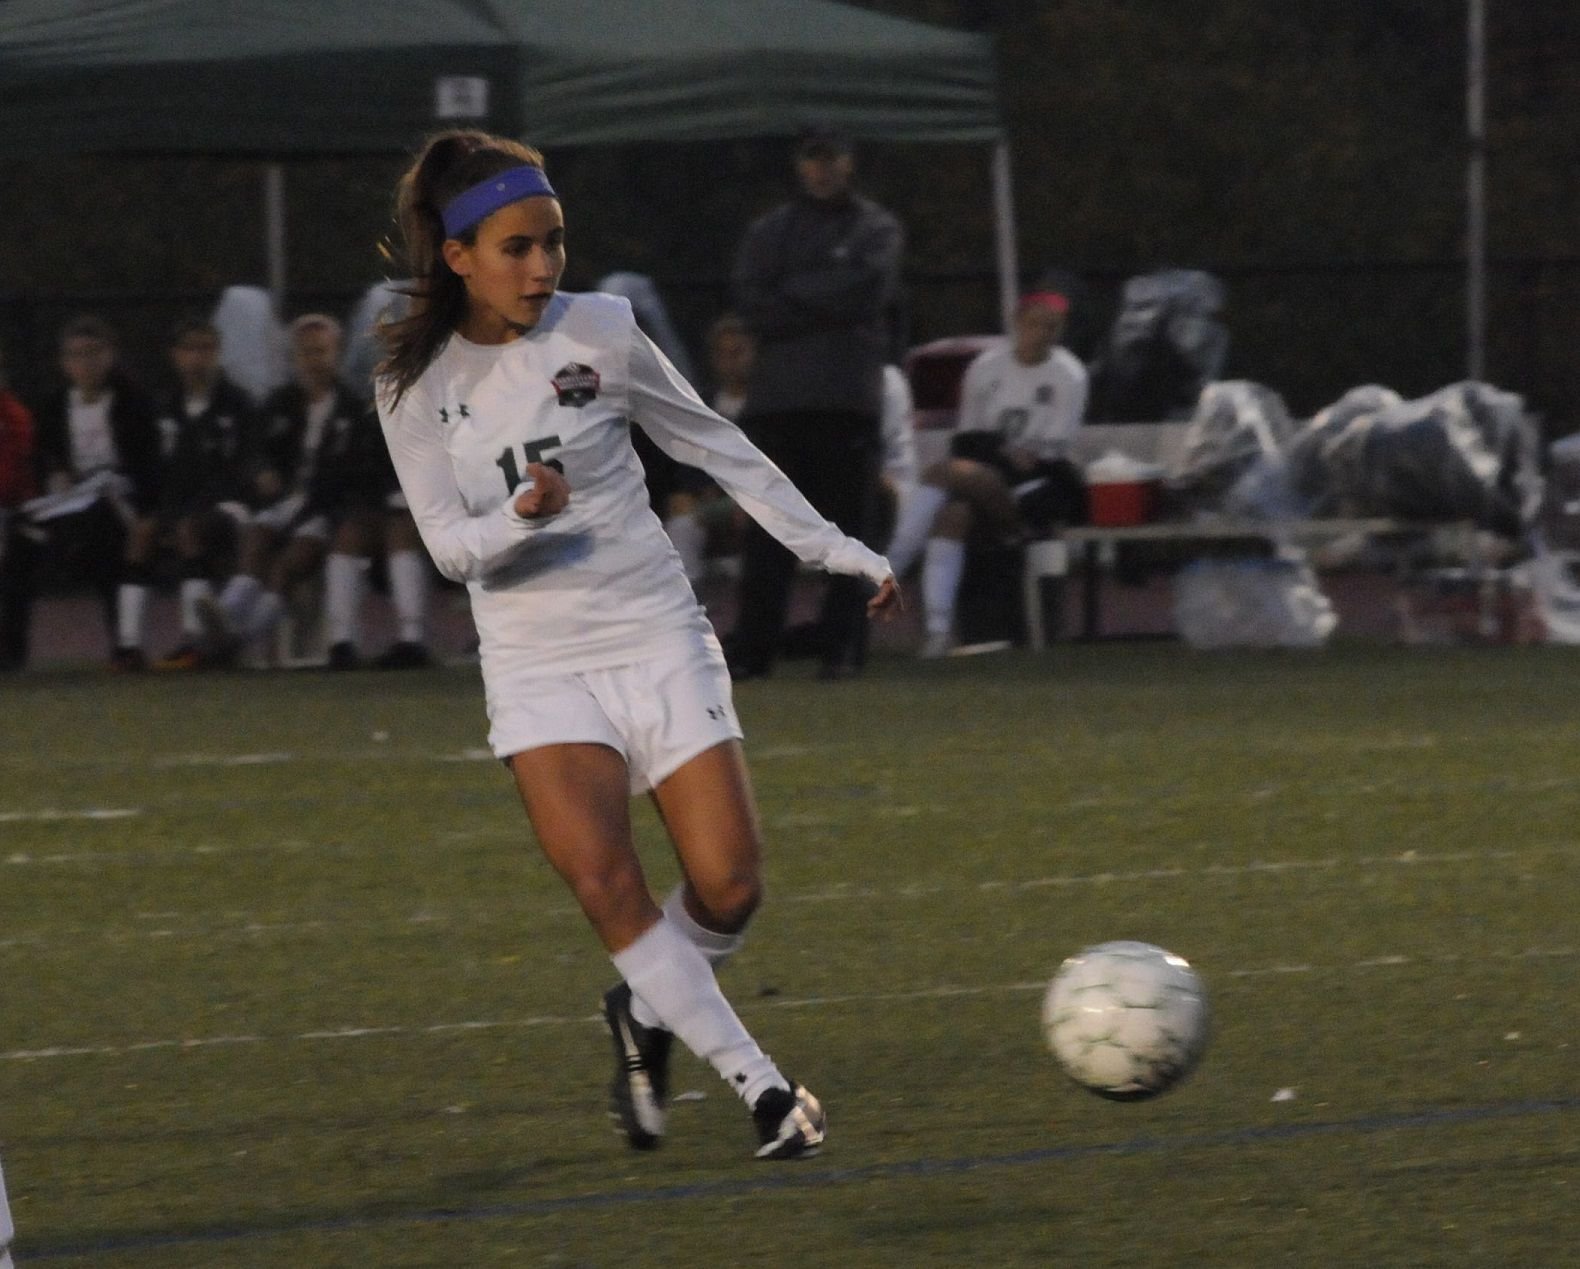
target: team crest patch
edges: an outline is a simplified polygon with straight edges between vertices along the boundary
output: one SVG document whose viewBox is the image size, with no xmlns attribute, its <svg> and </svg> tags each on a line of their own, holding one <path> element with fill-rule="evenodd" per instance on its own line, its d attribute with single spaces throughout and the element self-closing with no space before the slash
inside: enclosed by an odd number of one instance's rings
<svg viewBox="0 0 1580 1269">
<path fill-rule="evenodd" d="M 582 407 L 597 397 L 601 382 L 599 373 L 591 367 L 580 363 L 569 363 L 555 373 L 551 381 L 561 406 Z"/>
</svg>

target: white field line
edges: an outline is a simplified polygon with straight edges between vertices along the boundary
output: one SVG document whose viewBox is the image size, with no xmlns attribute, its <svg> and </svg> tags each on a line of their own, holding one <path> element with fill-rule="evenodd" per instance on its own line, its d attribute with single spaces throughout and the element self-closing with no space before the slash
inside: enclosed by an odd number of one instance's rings
<svg viewBox="0 0 1580 1269">
<path fill-rule="evenodd" d="M 0 811 L 0 823 L 44 823 L 64 821 L 112 821 L 135 817 L 144 813 L 141 808 L 84 808 L 74 810 L 44 809 L 33 811 Z"/>
<path fill-rule="evenodd" d="M 348 1026 L 273 1036 L 247 1034 L 148 1040 L 130 1043 L 61 1045 L 0 1051 L 0 1062 L 32 1062 L 62 1058 L 92 1056 L 122 1057 L 158 1050 L 190 1051 L 206 1048 L 343 1041 L 395 1037 L 413 1038 L 542 1027 L 602 1025 L 601 1014 L 531 1016 L 517 1019 L 469 1020 L 442 1023 Z M 1454 965 L 1466 960 L 1514 962 L 1580 958 L 1580 947 L 1567 946 L 1476 954 L 1473 958 L 1454 954 L 1419 956 L 1390 954 L 1334 965 L 1296 964 L 1230 969 L 1221 976 L 1230 979 L 1251 979 L 1270 976 L 1344 974 L 1410 966 Z M 885 1003 L 922 1002 L 1001 994 L 1034 994 L 1046 990 L 1045 980 L 966 986 L 943 985 L 907 991 L 844 994 L 742 1002 L 743 1013 L 775 1009 L 810 1009 Z"/>
<path fill-rule="evenodd" d="M 1496 862 L 1551 855 L 1580 855 L 1580 843 L 1564 843 L 1516 849 L 1433 853 L 1411 850 L 1391 855 L 1374 855 L 1351 858 L 1331 857 L 1313 860 L 1271 860 L 1232 864 L 1211 864 L 1193 868 L 1171 867 L 1086 874 L 1059 874 L 1019 880 L 989 880 L 976 883 L 978 891 L 1017 891 L 1144 882 L 1263 876 L 1314 871 L 1349 872 L 1395 867 L 1408 868 L 1477 862 Z M 776 896 L 776 901 L 790 903 L 818 903 L 845 900 L 917 898 L 943 893 L 958 893 L 963 887 L 958 883 L 913 883 L 891 888 L 861 888 L 837 886 L 816 892 Z"/>
<path fill-rule="evenodd" d="M 152 941 L 191 943 L 219 942 L 270 936 L 360 931 L 418 926 L 485 925 L 493 919 L 515 923 L 520 917 L 515 911 L 495 918 L 473 910 L 462 917 L 447 912 L 426 910 L 409 915 L 370 920 L 318 918 L 298 920 L 265 919 L 246 912 L 232 912 L 236 924 L 182 926 L 182 912 L 138 913 L 136 919 L 160 923 L 136 928 L 52 927 L 35 931 L 13 932 L 0 938 L 0 950 L 15 948 L 77 947 L 86 942 L 120 945 Z M 986 880 L 973 887 L 983 894 L 1015 894 L 1043 889 L 1169 881 L 1209 881 L 1226 878 L 1267 876 L 1316 871 L 1343 873 L 1386 868 L 1414 868 L 1580 854 L 1580 843 L 1520 849 L 1434 853 L 1407 851 L 1399 854 L 1341 859 L 1254 861 L 1238 865 L 1214 864 L 1192 869 L 1170 868 L 1048 876 L 1017 880 Z M 962 885 L 910 883 L 888 888 L 836 886 L 812 892 L 777 894 L 774 902 L 793 904 L 912 900 L 940 894 L 960 894 Z M 571 905 L 556 905 L 539 910 L 542 916 L 557 918 L 579 915 L 579 909 Z M 53 857 L 11 857 L 0 864 L 53 862 Z"/>
<path fill-rule="evenodd" d="M 1205 881 L 1322 871 L 1340 874 L 1388 868 L 1408 869 L 1470 863 L 1518 861 L 1556 855 L 1580 855 L 1580 842 L 1516 849 L 1430 853 L 1416 851 L 1343 859 L 1253 861 L 1239 865 L 1211 864 L 1196 868 L 1162 868 L 1115 872 L 1055 875 L 1016 880 L 985 880 L 972 885 L 911 883 L 885 888 L 836 886 L 810 892 L 775 894 L 775 903 L 796 904 L 911 900 L 973 888 L 988 895 L 1010 895 L 1051 888 L 1096 887 L 1162 881 Z M 428 909 L 410 915 L 368 920 L 317 918 L 298 920 L 267 919 L 245 912 L 231 912 L 236 924 L 183 926 L 180 912 L 139 913 L 137 919 L 159 924 L 135 928 L 55 927 L 0 935 L 0 951 L 15 948 L 79 947 L 86 942 L 122 945 L 160 940 L 193 944 L 284 936 L 424 926 L 485 925 L 494 920 L 516 923 L 520 914 L 514 911 L 493 918 L 486 912 L 469 911 L 464 916 Z M 578 907 L 558 904 L 538 910 L 543 917 L 558 918 L 580 915 Z M 0 864 L 54 862 L 53 857 L 12 857 L 0 859 Z"/>
<path fill-rule="evenodd" d="M 155 769 L 219 767 L 237 767 L 282 764 L 297 761 L 299 756 L 289 751 L 271 751 L 267 752 L 228 754 L 191 753 L 156 756 L 147 764 Z"/>
</svg>

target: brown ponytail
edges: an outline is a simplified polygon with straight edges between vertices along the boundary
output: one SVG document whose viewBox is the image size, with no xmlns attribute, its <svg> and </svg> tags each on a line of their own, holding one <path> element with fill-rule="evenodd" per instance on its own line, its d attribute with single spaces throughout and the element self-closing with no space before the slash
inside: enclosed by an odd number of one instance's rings
<svg viewBox="0 0 1580 1269">
<path fill-rule="evenodd" d="M 442 247 L 446 237 L 441 217 L 443 207 L 462 192 L 500 172 L 524 165 L 544 167 L 541 153 L 517 141 L 474 130 L 456 130 L 433 135 L 396 185 L 395 220 L 401 241 L 399 253 L 387 252 L 413 281 L 406 294 L 410 301 L 407 313 L 399 319 L 380 323 L 377 330 L 387 354 L 374 373 L 396 403 L 424 372 L 467 312 L 464 282 L 443 260 Z M 471 243 L 475 238 L 475 227 L 457 235 L 460 241 Z"/>
</svg>

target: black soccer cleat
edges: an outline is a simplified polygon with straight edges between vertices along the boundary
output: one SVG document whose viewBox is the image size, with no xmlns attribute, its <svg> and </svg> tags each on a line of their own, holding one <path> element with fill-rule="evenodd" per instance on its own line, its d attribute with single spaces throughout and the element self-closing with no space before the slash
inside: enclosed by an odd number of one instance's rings
<svg viewBox="0 0 1580 1269">
<path fill-rule="evenodd" d="M 751 1111 L 761 1145 L 754 1154 L 759 1160 L 782 1160 L 811 1157 L 817 1154 L 826 1136 L 826 1117 L 819 1101 L 803 1086 L 793 1082 L 790 1089 L 771 1088 L 760 1096 Z"/>
<path fill-rule="evenodd" d="M 374 667 L 380 670 L 399 671 L 429 668 L 435 664 L 434 657 L 423 643 L 403 640 L 393 644 L 373 662 Z"/>
<path fill-rule="evenodd" d="M 615 1070 L 611 1086 L 610 1117 L 615 1120 L 632 1149 L 655 1150 L 665 1130 L 669 1084 L 669 1058 L 674 1036 L 660 1027 L 644 1027 L 631 1014 L 632 991 L 624 981 L 608 991 L 603 998 L 604 1016 L 611 1034 L 615 1055 Z"/>
</svg>

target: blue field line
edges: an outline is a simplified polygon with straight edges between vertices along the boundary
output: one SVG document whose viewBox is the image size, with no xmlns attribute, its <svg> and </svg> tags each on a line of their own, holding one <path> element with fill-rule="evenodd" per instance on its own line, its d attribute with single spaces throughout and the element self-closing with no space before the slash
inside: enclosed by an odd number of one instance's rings
<svg viewBox="0 0 1580 1269">
<path fill-rule="evenodd" d="M 826 1168 L 814 1163 L 769 1166 L 775 1170 L 760 1177 L 697 1182 L 678 1185 L 602 1191 L 473 1208 L 444 1209 L 322 1219 L 274 1225 L 135 1235 L 67 1245 L 31 1244 L 22 1230 L 14 1249 L 25 1265 L 55 1260 L 170 1247 L 232 1243 L 308 1233 L 337 1233 L 355 1229 L 406 1224 L 465 1223 L 550 1215 L 570 1211 L 738 1197 L 756 1192 L 822 1188 L 893 1179 L 942 1177 L 977 1170 L 1072 1162 L 1099 1157 L 1141 1155 L 1291 1141 L 1326 1135 L 1363 1135 L 1414 1129 L 1429 1129 L 1510 1118 L 1568 1114 L 1580 1111 L 1580 1096 L 1450 1108 L 1301 1124 L 1273 1125 L 1170 1138 L 1141 1137 L 1117 1142 L 1034 1149 L 1007 1154 L 904 1161 L 845 1168 Z"/>
</svg>

